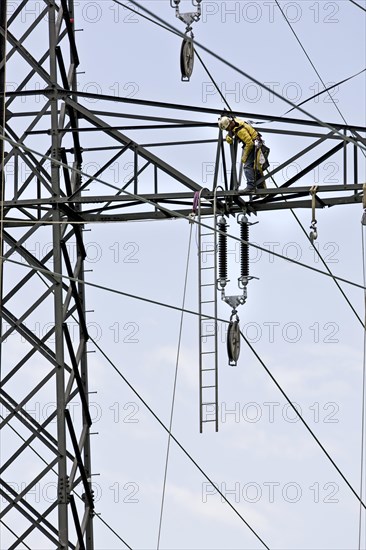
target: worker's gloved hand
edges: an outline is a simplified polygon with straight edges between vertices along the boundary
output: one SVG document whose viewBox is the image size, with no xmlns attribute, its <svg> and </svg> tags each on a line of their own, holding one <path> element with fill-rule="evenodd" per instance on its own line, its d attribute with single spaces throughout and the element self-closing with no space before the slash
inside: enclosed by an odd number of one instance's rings
<svg viewBox="0 0 366 550">
<path fill-rule="evenodd" d="M 226 142 L 231 145 L 233 142 L 233 138 L 229 135 L 227 135 L 226 138 Z"/>
</svg>

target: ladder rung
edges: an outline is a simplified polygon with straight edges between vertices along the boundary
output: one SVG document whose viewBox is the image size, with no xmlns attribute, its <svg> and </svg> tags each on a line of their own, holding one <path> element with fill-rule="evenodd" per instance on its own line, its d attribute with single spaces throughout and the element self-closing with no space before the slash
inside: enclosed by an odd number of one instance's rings
<svg viewBox="0 0 366 550">
<path fill-rule="evenodd" d="M 202 356 L 204 354 L 213 354 L 216 352 L 214 351 L 209 351 L 207 352 L 202 352 Z"/>
<path fill-rule="evenodd" d="M 202 318 L 201 316 L 201 321 L 208 320 L 214 320 L 214 318 L 209 316 L 203 316 Z"/>
<path fill-rule="evenodd" d="M 206 267 L 200 269 L 202 270 L 214 269 L 214 266 L 210 267 Z"/>
<path fill-rule="evenodd" d="M 216 405 L 216 402 L 205 402 L 207 403 L 202 403 L 202 406 L 207 405 Z"/>
<path fill-rule="evenodd" d="M 217 336 L 214 334 L 210 334 L 208 335 L 202 335 L 199 337 L 204 338 Z"/>
<path fill-rule="evenodd" d="M 207 420 L 202 420 L 202 423 L 212 422 L 216 422 L 216 419 L 211 419 Z"/>
<path fill-rule="evenodd" d="M 208 385 L 206 386 L 201 386 L 202 389 L 213 388 L 217 387 L 215 386 L 217 385 Z"/>
<path fill-rule="evenodd" d="M 201 372 L 211 371 L 215 371 L 217 369 L 213 368 L 208 368 L 210 369 L 201 369 Z"/>
<path fill-rule="evenodd" d="M 201 287 L 216 286 L 214 283 L 209 283 L 207 284 L 202 284 Z"/>
<path fill-rule="evenodd" d="M 202 301 L 201 304 L 208 303 L 213 303 L 216 301 L 214 300 L 209 300 L 207 301 Z"/>
</svg>

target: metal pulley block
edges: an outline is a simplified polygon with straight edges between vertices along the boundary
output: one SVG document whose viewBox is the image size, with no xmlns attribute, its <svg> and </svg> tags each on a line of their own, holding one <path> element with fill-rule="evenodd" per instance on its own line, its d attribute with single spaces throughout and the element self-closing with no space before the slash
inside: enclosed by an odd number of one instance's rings
<svg viewBox="0 0 366 550">
<path fill-rule="evenodd" d="M 227 336 L 227 348 L 229 363 L 230 366 L 236 366 L 240 353 L 240 332 L 239 319 L 237 315 L 236 310 L 234 310 L 231 316 Z M 234 315 L 235 319 L 233 320 Z"/>
<path fill-rule="evenodd" d="M 201 14 L 201 0 L 192 1 L 193 5 L 198 9 L 194 12 L 181 13 L 179 8 L 180 0 L 170 0 L 171 7 L 175 8 L 176 17 L 186 24 L 185 36 L 182 43 L 180 57 L 180 64 L 182 77 L 182 81 L 189 81 L 193 71 L 194 59 L 194 49 L 192 27 L 193 22 L 199 21 Z M 190 36 L 187 35 L 190 31 Z"/>
<path fill-rule="evenodd" d="M 193 71 L 194 61 L 194 46 L 192 40 L 193 36 L 192 34 L 192 38 L 187 37 L 183 39 L 181 48 L 180 61 L 180 65 L 182 77 L 182 81 L 189 81 Z"/>
</svg>

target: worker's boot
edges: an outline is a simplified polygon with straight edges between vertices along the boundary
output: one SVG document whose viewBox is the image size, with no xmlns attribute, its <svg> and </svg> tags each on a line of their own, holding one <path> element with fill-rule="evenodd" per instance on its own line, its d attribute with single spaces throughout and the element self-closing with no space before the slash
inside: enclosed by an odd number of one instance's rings
<svg viewBox="0 0 366 550">
<path fill-rule="evenodd" d="M 243 191 L 247 193 L 254 193 L 256 191 L 256 187 L 253 185 L 247 185 L 247 186 Z"/>
</svg>

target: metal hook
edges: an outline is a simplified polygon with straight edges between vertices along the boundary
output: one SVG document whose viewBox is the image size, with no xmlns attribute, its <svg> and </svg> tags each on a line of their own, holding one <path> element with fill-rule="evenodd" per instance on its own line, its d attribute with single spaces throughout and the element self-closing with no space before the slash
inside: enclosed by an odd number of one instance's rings
<svg viewBox="0 0 366 550">
<path fill-rule="evenodd" d="M 314 228 L 314 231 L 311 231 L 309 236 L 312 244 L 313 244 L 313 242 L 317 239 L 318 235 L 316 228 Z"/>
<path fill-rule="evenodd" d="M 311 187 L 309 192 L 312 197 L 312 219 L 310 227 L 311 231 L 309 235 L 312 245 L 315 240 L 316 240 L 318 236 L 317 227 L 317 221 L 315 217 L 316 209 L 316 194 L 318 187 L 319 186 L 315 185 Z"/>
</svg>

